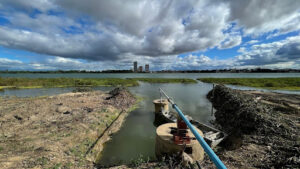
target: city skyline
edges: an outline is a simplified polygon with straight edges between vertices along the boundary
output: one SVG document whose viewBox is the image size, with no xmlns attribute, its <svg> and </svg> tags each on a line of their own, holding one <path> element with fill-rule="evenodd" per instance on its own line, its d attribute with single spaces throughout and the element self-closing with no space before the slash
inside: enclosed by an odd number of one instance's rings
<svg viewBox="0 0 300 169">
<path fill-rule="evenodd" d="M 149 64 L 145 64 L 145 68 L 143 71 L 143 66 L 142 65 L 138 66 L 138 62 L 136 61 L 133 62 L 133 67 L 132 71 L 135 72 L 145 72 L 149 73 L 150 71 L 150 65 Z"/>
</svg>

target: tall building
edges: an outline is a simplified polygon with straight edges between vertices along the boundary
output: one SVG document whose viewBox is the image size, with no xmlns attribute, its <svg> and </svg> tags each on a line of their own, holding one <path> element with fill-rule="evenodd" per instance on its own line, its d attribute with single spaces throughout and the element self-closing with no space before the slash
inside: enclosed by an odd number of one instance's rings
<svg viewBox="0 0 300 169">
<path fill-rule="evenodd" d="M 139 72 L 143 72 L 143 66 L 139 66 Z"/>
<path fill-rule="evenodd" d="M 133 71 L 136 72 L 137 72 L 137 61 L 136 61 L 134 62 L 133 63 L 134 67 Z"/>
<path fill-rule="evenodd" d="M 146 64 L 145 67 L 145 72 L 150 72 L 149 69 L 149 64 Z"/>
</svg>

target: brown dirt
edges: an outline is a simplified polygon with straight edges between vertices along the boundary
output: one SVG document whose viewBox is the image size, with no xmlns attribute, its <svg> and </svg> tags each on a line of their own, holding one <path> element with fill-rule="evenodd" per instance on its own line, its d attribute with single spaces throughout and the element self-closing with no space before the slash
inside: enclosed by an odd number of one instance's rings
<svg viewBox="0 0 300 169">
<path fill-rule="evenodd" d="M 273 93 L 267 93 L 255 91 L 243 91 L 227 88 L 223 86 L 216 86 L 213 97 L 213 92 L 208 93 L 208 98 L 210 99 L 217 110 L 215 114 L 216 122 L 220 127 L 220 129 L 225 130 L 229 135 L 228 139 L 223 142 L 222 146 L 217 152 L 220 158 L 228 168 L 299 168 L 300 164 L 300 139 L 299 135 L 300 119 L 299 109 L 300 101 L 300 96 L 296 95 Z M 201 164 L 208 168 L 214 168 L 214 166 L 208 158 Z"/>
<path fill-rule="evenodd" d="M 94 168 L 93 159 L 95 159 L 94 155 L 98 153 L 97 148 L 101 147 L 103 143 L 109 139 L 107 133 L 111 134 L 116 131 L 121 125 L 127 113 L 135 103 L 136 99 L 128 91 L 121 89 L 116 89 L 108 94 L 100 91 L 77 93 L 69 93 L 49 97 L 27 98 L 0 98 L 0 168 Z M 111 125 L 112 121 L 117 124 Z M 105 129 L 109 126 L 109 129 Z"/>
</svg>

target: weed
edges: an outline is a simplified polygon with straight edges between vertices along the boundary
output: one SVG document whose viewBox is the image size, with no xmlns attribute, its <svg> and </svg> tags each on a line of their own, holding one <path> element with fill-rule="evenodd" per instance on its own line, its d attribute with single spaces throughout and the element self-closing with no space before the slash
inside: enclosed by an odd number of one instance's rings
<svg viewBox="0 0 300 169">
<path fill-rule="evenodd" d="M 38 163 L 43 166 L 47 164 L 49 161 L 49 159 L 45 157 L 41 157 L 37 159 L 37 163 Z"/>
<path fill-rule="evenodd" d="M 137 167 L 144 163 L 148 162 L 149 161 L 149 157 L 148 156 L 148 160 L 144 160 L 146 159 L 141 155 L 139 155 L 138 158 L 137 158 L 133 160 L 132 159 L 129 165 L 135 167 Z"/>
<path fill-rule="evenodd" d="M 13 88 L 11 87 L 20 88 L 32 88 L 51 87 L 78 87 L 99 86 L 137 86 L 138 82 L 135 80 L 126 79 L 114 78 L 2 78 L 0 82 L 1 89 L 2 88 Z"/>
<path fill-rule="evenodd" d="M 69 163 L 64 164 L 64 168 L 66 169 L 70 169 L 73 165 L 71 162 L 67 162 Z"/>
<path fill-rule="evenodd" d="M 52 168 L 51 166 L 50 169 L 60 169 L 62 164 L 60 163 L 55 164 Z"/>
<path fill-rule="evenodd" d="M 210 83 L 227 84 L 236 85 L 253 87 L 260 88 L 274 89 L 293 90 L 299 90 L 300 88 L 300 78 L 199 78 L 198 80 L 202 81 L 203 82 Z"/>
<path fill-rule="evenodd" d="M 274 87 L 274 84 L 270 82 L 266 83 L 263 85 L 266 87 Z"/>
</svg>

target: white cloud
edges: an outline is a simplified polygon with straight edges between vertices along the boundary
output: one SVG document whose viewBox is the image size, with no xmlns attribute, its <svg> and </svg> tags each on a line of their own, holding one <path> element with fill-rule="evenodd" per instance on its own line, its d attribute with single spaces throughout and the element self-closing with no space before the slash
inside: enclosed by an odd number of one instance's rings
<svg viewBox="0 0 300 169">
<path fill-rule="evenodd" d="M 247 44 L 245 45 L 249 44 L 250 45 L 255 44 L 259 42 L 258 40 L 251 40 L 245 43 Z"/>
<path fill-rule="evenodd" d="M 1 29 L 0 43 L 6 47 L 32 51 L 37 53 L 72 58 L 79 58 L 93 60 L 113 60 L 122 58 L 124 54 L 129 53 L 134 55 L 155 56 L 171 55 L 200 50 L 205 50 L 216 46 L 225 39 L 225 35 L 222 31 L 227 28 L 227 20 L 229 16 L 228 4 L 222 2 L 214 3 L 210 1 L 186 1 L 176 2 L 169 1 L 165 2 L 161 1 L 129 1 L 125 3 L 121 0 L 111 1 L 101 0 L 103 1 L 90 0 L 86 1 L 74 0 L 62 0 L 53 2 L 57 8 L 69 14 L 64 16 L 50 16 L 45 13 L 38 14 L 34 17 L 29 17 L 29 13 L 16 12 L 10 15 L 10 11 L 6 11 L 6 14 L 11 23 L 9 27 Z M 75 21 L 78 16 L 88 15 L 94 23 L 83 28 Z M 64 33 L 63 30 L 71 26 L 76 27 L 82 31 L 81 35 Z M 37 5 L 27 5 L 14 0 L 15 3 L 5 1 L 1 4 L 5 4 L 35 8 Z"/>
<path fill-rule="evenodd" d="M 0 58 L 0 64 L 18 64 L 23 63 L 21 61 L 17 60 L 13 60 L 5 58 Z"/>
<path fill-rule="evenodd" d="M 242 37 L 239 35 L 230 35 L 227 39 L 220 44 L 218 48 L 221 49 L 225 49 L 234 47 L 240 45 L 242 41 Z"/>
<path fill-rule="evenodd" d="M 24 63 L 18 60 L 14 60 L 5 58 L 0 58 L 0 70 L 4 70 L 9 69 L 13 66 L 16 66 L 17 67 L 23 64 Z"/>
<path fill-rule="evenodd" d="M 250 35 L 257 36 L 267 32 L 270 32 L 276 30 L 283 31 L 286 27 L 287 24 L 293 22 L 297 18 L 298 18 L 300 6 L 300 1 L 296 0 L 271 0 L 273 1 L 265 0 L 250 0 L 246 1 L 234 0 L 230 0 L 230 10 L 231 8 L 230 16 L 230 20 L 237 21 L 239 25 L 243 27 L 246 35 Z M 291 24 L 289 30 L 296 30 L 299 24 Z"/>
<path fill-rule="evenodd" d="M 206 56 L 189 55 L 185 57 L 177 57 L 178 54 L 200 51 L 205 51 L 213 48 L 224 49 L 232 48 L 241 45 L 244 36 L 256 37 L 270 32 L 269 38 L 294 31 L 300 31 L 300 0 L 276 0 L 272 1 L 264 0 L 251 0 L 247 1 L 225 0 L 211 1 L 207 0 L 165 1 L 134 0 L 128 1 L 116 0 L 112 1 L 102 0 L 34 0 L 26 2 L 21 0 L 2 0 L 0 4 L 1 16 L 9 20 L 9 24 L 0 26 L 0 45 L 8 48 L 24 50 L 41 54 L 45 59 L 37 62 L 33 61 L 31 66 L 36 69 L 53 68 L 65 67 L 67 69 L 84 68 L 88 69 L 123 68 L 130 68 L 132 60 L 138 60 L 142 63 L 148 62 L 163 69 L 172 68 L 185 69 L 192 69 L 216 67 L 274 64 L 288 62 L 297 62 L 298 56 L 298 41 L 288 40 L 266 44 L 258 44 L 258 40 L 250 40 L 242 45 L 253 45 L 249 50 L 242 47 L 237 51 L 242 54 L 234 58 L 223 60 L 212 59 Z M 61 13 L 58 15 L 48 15 L 52 11 Z M 76 59 L 85 59 L 84 63 Z"/>
<path fill-rule="evenodd" d="M 237 62 L 242 66 L 262 66 L 281 65 L 282 67 L 286 66 L 290 66 L 296 68 L 297 63 L 300 59 L 300 36 L 296 36 L 292 37 L 289 37 L 283 40 L 270 43 L 266 43 L 257 45 L 254 45 L 248 50 L 241 49 L 240 51 L 242 54 L 236 57 L 236 62 Z M 292 63 L 294 63 L 294 66 L 292 66 Z"/>
<path fill-rule="evenodd" d="M 238 50 L 239 53 L 245 53 L 246 52 L 246 48 L 244 47 L 240 47 Z"/>
</svg>

